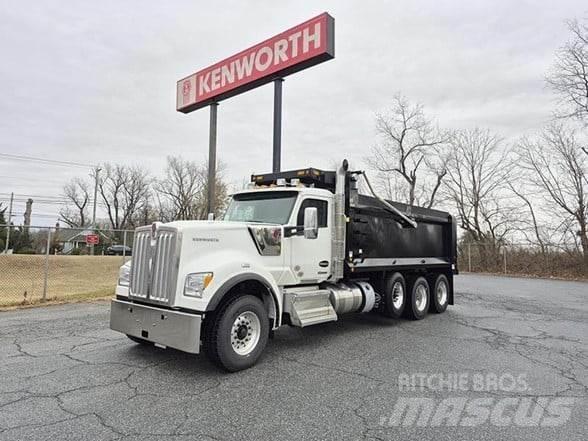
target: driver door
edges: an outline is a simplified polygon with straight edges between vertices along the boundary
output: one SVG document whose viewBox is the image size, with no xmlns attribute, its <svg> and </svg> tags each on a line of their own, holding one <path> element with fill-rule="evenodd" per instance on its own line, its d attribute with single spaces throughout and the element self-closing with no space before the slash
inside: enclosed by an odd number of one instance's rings
<svg viewBox="0 0 588 441">
<path fill-rule="evenodd" d="M 331 275 L 331 227 L 330 200 L 317 197 L 308 197 L 303 199 L 298 208 L 296 219 L 297 234 L 290 237 L 291 242 L 290 251 L 290 266 L 295 277 L 298 283 L 316 283 L 324 281 Z M 314 239 L 306 239 L 304 236 L 304 210 L 308 207 L 316 207 L 318 216 L 318 236 Z"/>
</svg>

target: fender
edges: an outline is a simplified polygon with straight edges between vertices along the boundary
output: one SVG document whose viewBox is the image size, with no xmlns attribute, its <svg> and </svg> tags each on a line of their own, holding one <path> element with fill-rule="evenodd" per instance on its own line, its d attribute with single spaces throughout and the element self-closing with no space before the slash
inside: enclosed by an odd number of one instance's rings
<svg viewBox="0 0 588 441">
<path fill-rule="evenodd" d="M 249 280 L 254 280 L 260 282 L 267 288 L 271 295 L 275 306 L 276 314 L 274 328 L 278 327 L 281 321 L 281 316 L 280 303 L 278 300 L 277 294 L 268 280 L 256 273 L 246 272 L 248 273 L 240 273 L 226 280 L 216 291 L 210 300 L 206 308 L 206 311 L 212 311 L 217 307 L 224 296 L 228 292 L 239 283 Z"/>
</svg>

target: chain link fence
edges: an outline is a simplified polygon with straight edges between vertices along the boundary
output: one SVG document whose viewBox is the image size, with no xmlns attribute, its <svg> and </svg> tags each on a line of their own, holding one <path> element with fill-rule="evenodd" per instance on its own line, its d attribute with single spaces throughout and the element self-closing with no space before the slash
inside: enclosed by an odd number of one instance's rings
<svg viewBox="0 0 588 441">
<path fill-rule="evenodd" d="M 52 227 L 22 227 L 0 225 L 0 272 L 0 306 L 23 305 L 53 300 L 72 300 L 107 296 L 114 294 L 119 267 L 131 258 L 133 241 L 133 230 L 80 229 Z"/>
<path fill-rule="evenodd" d="M 538 246 L 527 244 L 505 244 L 463 243 L 458 246 L 458 262 L 460 270 L 466 272 L 474 272 L 497 273 L 541 277 L 574 278 L 588 278 L 588 272 L 581 252 L 550 245 Z"/>
<path fill-rule="evenodd" d="M 16 305 L 23 305 L 52 300 L 69 300 L 108 296 L 114 293 L 119 267 L 131 258 L 133 242 L 133 230 L 80 229 L 49 227 L 20 227 L 0 225 L 0 307 Z M 507 244 L 461 243 L 458 247 L 458 265 L 462 272 L 480 272 L 545 277 L 586 278 L 588 274 L 581 253 L 552 246 L 537 247 L 526 244 Z M 91 241 L 98 241 L 94 246 Z"/>
</svg>

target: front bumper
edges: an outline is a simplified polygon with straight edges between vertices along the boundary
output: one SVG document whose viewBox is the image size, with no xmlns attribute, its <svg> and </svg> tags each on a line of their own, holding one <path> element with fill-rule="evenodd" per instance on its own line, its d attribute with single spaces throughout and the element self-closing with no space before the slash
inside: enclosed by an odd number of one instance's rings
<svg viewBox="0 0 588 441">
<path fill-rule="evenodd" d="M 111 329 L 119 332 L 190 353 L 200 353 L 200 336 L 202 316 L 138 304 L 120 300 L 112 300 L 111 304 L 110 325 Z"/>
</svg>

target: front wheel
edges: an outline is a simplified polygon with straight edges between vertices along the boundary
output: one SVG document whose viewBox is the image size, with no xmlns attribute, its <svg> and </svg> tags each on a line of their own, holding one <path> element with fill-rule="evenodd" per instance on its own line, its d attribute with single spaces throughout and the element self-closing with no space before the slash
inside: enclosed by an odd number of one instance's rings
<svg viewBox="0 0 588 441">
<path fill-rule="evenodd" d="M 212 317 L 212 323 L 206 327 L 205 342 L 206 353 L 213 362 L 228 371 L 233 372 L 249 368 L 256 363 L 266 346 L 269 334 L 269 318 L 262 301 L 257 297 L 250 295 L 246 295 L 233 299 L 222 306 L 218 313 Z"/>
</svg>

